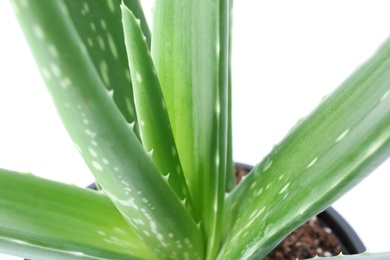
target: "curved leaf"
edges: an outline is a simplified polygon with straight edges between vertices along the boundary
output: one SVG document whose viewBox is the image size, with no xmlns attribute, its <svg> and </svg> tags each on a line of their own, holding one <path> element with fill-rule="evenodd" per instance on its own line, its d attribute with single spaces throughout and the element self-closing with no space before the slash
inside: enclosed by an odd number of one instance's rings
<svg viewBox="0 0 390 260">
<path fill-rule="evenodd" d="M 227 198 L 225 226 L 233 225 L 221 251 L 218 259 L 255 259 L 263 257 L 286 236 L 307 219 L 323 210 L 365 177 L 390 155 L 390 40 L 388 40 L 376 54 L 337 89 L 332 95 L 328 96 L 314 112 L 298 124 L 279 145 L 275 146 L 271 152 Z"/>
<path fill-rule="evenodd" d="M 138 135 L 138 124 L 134 104 L 133 93 L 130 73 L 125 48 L 121 19 L 120 0 L 108 0 L 104 1 L 86 0 L 81 1 L 64 1 L 74 25 L 96 69 L 105 85 L 109 89 L 113 89 L 113 97 L 118 107 L 129 124 L 134 122 L 134 130 Z M 150 45 L 150 32 L 147 24 L 140 4 L 138 0 L 125 0 L 126 3 L 140 20 L 143 31 L 147 38 Z"/>
<path fill-rule="evenodd" d="M 228 51 L 229 1 L 225 0 L 176 1 L 172 0 L 156 1 L 154 16 L 152 47 L 152 57 L 158 73 L 179 155 L 193 201 L 197 215 L 200 215 L 202 230 L 208 239 L 207 244 L 208 250 L 207 259 L 213 259 L 219 247 L 219 243 L 224 195 L 226 188 L 226 171 L 227 165 L 232 162 L 227 162 L 228 108 Z"/>
<path fill-rule="evenodd" d="M 139 259 L 156 259 L 137 236 L 111 202 L 104 194 L 36 177 L 31 174 L 22 174 L 6 170 L 0 169 L 0 252 L 35 259 Z"/>
<path fill-rule="evenodd" d="M 165 100 L 162 93 L 156 71 L 138 21 L 129 9 L 124 6 L 122 7 L 123 19 L 123 25 L 129 63 L 131 70 L 133 80 L 135 104 L 138 118 L 140 123 L 140 131 L 142 143 L 146 151 L 150 151 L 152 160 L 161 173 L 168 179 L 169 183 L 180 199 L 185 201 L 187 206 L 194 216 L 193 205 L 183 173 L 166 108 Z"/>
<path fill-rule="evenodd" d="M 13 1 L 20 8 L 18 17 L 38 65 L 44 77 L 47 86 L 53 97 L 56 107 L 67 130 L 87 164 L 106 193 L 147 246 L 161 258 L 168 258 L 177 253 L 175 250 L 180 246 L 182 253 L 194 259 L 202 258 L 203 254 L 203 239 L 199 229 L 186 209 L 154 165 L 143 148 L 129 125 L 125 120 L 111 98 L 112 93 L 107 90 L 88 55 L 87 51 L 72 22 L 68 17 L 69 13 L 63 1 L 54 1 L 30 0 L 25 7 L 22 2 Z M 46 51 L 53 45 L 58 51 L 58 56 Z"/>
</svg>

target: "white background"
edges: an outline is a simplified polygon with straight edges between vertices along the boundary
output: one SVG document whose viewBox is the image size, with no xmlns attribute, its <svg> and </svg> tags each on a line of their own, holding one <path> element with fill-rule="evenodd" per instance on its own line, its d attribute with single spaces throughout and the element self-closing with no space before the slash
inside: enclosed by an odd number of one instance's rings
<svg viewBox="0 0 390 260">
<path fill-rule="evenodd" d="M 384 41 L 390 33 L 390 2 L 377 0 L 365 1 L 259 1 L 240 0 L 235 3 L 233 54 L 233 78 L 234 160 L 255 165 L 285 134 L 295 123 L 297 119 L 303 117 L 317 105 L 323 96 L 329 93 L 336 87 Z M 37 175 L 52 179 L 84 186 L 94 181 L 63 128 L 58 118 L 7 1 L 0 0 L 0 167 L 21 171 L 30 171 Z M 335 208 L 347 219 L 356 230 L 369 250 L 373 252 L 390 251 L 390 243 L 387 235 L 390 231 L 388 204 L 390 176 L 390 164 L 388 161 L 361 184 L 334 204 Z M 0 259 L 13 259 L 13 258 L 0 255 Z"/>
</svg>

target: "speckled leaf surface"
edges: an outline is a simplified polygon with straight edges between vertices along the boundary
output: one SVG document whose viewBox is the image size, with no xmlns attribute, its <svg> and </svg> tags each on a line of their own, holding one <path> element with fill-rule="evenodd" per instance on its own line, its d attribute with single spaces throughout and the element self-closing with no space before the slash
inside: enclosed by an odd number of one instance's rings
<svg viewBox="0 0 390 260">
<path fill-rule="evenodd" d="M 169 183 L 180 199 L 186 202 L 187 207 L 194 215 L 192 202 L 183 173 L 166 108 L 165 100 L 163 96 L 158 77 L 146 42 L 137 19 L 129 9 L 124 5 L 122 6 L 123 18 L 123 25 L 126 45 L 129 63 L 133 80 L 134 95 L 137 114 L 140 124 L 140 132 L 142 143 L 146 151 L 150 151 L 152 160 L 161 173 L 167 178 Z"/>
<path fill-rule="evenodd" d="M 226 188 L 227 141 L 228 81 L 227 73 L 228 27 L 229 8 L 228 1 L 216 0 L 184 1 L 165 0 L 155 2 L 152 47 L 152 57 L 157 70 L 165 99 L 179 155 L 196 211 L 201 217 L 201 223 L 202 229 L 208 239 L 207 243 L 208 251 L 207 258 L 212 260 L 219 245 L 219 237 L 221 226 L 221 215 L 223 206 L 224 192 Z"/>
<path fill-rule="evenodd" d="M 81 1 L 64 1 L 74 25 L 96 69 L 105 85 L 109 89 L 113 89 L 113 97 L 118 107 L 126 119 L 130 123 L 134 123 L 135 132 L 138 134 L 138 124 L 134 105 L 131 79 L 124 42 L 121 20 L 120 0 L 107 0 L 101 1 L 87 0 Z M 140 4 L 138 0 L 126 0 L 125 2 L 140 20 L 143 31 L 146 36 L 150 45 L 150 32 L 147 24 Z"/>
<path fill-rule="evenodd" d="M 12 1 L 16 5 L 18 18 L 39 67 L 63 122 L 72 139 L 86 162 L 105 192 L 135 231 L 160 258 L 164 259 L 176 254 L 183 258 L 200 259 L 203 255 L 203 239 L 199 229 L 186 209 L 163 177 L 154 165 L 132 130 L 131 126 L 127 123 L 112 99 L 112 92 L 106 89 L 105 85 L 95 68 L 83 42 L 69 17 L 69 12 L 63 1 L 50 1 L 37 0 L 24 2 Z M 57 50 L 57 56 L 46 50 L 53 47 Z"/>
<path fill-rule="evenodd" d="M 310 217 L 320 212 L 364 178 L 390 155 L 390 41 L 387 41 L 375 55 L 348 79 L 331 95 L 326 98 L 314 112 L 295 126 L 281 143 L 275 146 L 271 152 L 253 171 L 227 198 L 225 225 L 232 227 L 225 241 L 218 259 L 255 259 L 262 258 L 288 234 Z"/>
<path fill-rule="evenodd" d="M 116 209 L 110 200 L 104 194 L 76 187 L 39 178 L 29 174 L 23 174 L 0 169 L 0 252 L 35 259 L 127 259 L 156 259 L 129 226 L 122 216 Z"/>
</svg>

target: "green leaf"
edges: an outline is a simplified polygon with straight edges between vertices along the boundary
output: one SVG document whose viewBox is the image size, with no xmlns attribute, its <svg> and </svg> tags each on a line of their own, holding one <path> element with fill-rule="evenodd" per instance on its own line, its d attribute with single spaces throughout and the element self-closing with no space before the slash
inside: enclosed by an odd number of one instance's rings
<svg viewBox="0 0 390 260">
<path fill-rule="evenodd" d="M 113 97 L 118 107 L 129 124 L 135 122 L 134 129 L 138 135 L 138 124 L 134 105 L 133 92 L 131 84 L 131 78 L 125 48 L 121 19 L 120 0 L 115 0 L 97 1 L 93 0 L 73 1 L 63 1 L 69 11 L 70 17 L 94 65 L 105 85 L 109 89 L 113 89 Z M 150 32 L 147 24 L 140 4 L 138 0 L 125 0 L 126 3 L 140 20 L 143 31 L 146 36 L 150 45 Z"/>
<path fill-rule="evenodd" d="M 0 169 L 0 252 L 25 257 L 37 259 L 156 259 L 137 236 L 111 202 L 104 194 L 76 187 L 39 178 L 29 174 L 22 174 Z"/>
<path fill-rule="evenodd" d="M 232 42 L 232 31 L 233 9 L 233 0 L 229 0 L 229 38 L 228 47 L 229 51 L 228 60 L 228 105 L 227 120 L 228 124 L 227 133 L 228 137 L 227 138 L 227 158 L 226 163 L 227 161 L 226 170 L 226 191 L 230 191 L 234 188 L 235 184 L 235 169 L 233 159 L 233 146 L 232 142 L 233 138 L 232 127 L 232 89 L 231 68 L 231 64 Z"/>
<path fill-rule="evenodd" d="M 376 54 L 337 89 L 332 95 L 328 96 L 314 112 L 294 127 L 285 139 L 274 148 L 271 152 L 227 198 L 225 226 L 233 226 L 224 242 L 219 259 L 255 259 L 262 258 L 288 234 L 300 225 L 307 219 L 323 210 L 365 177 L 390 155 L 390 41 L 387 41 Z"/>
<path fill-rule="evenodd" d="M 143 35 L 138 21 L 129 9 L 124 6 L 122 7 L 123 17 L 123 24 L 126 46 L 128 53 L 128 58 L 133 80 L 134 94 L 136 109 L 140 124 L 140 131 L 142 143 L 146 151 L 150 151 L 153 162 L 159 170 L 169 181 L 169 183 L 178 196 L 180 200 L 185 200 L 187 206 L 193 215 L 194 215 L 192 202 L 183 173 L 167 112 L 165 102 L 157 75 L 148 47 Z"/>
<path fill-rule="evenodd" d="M 227 165 L 232 162 L 227 162 L 228 108 L 228 35 L 229 1 L 223 0 L 177 1 L 169 0 L 155 2 L 152 48 L 153 61 L 156 66 L 167 107 L 179 155 L 196 211 L 201 217 L 202 230 L 208 238 L 208 248 L 207 259 L 213 259 L 219 246 L 223 203 L 226 186 L 226 171 Z"/>
<path fill-rule="evenodd" d="M 72 139 L 75 143 L 84 159 L 104 191 L 149 248 L 161 258 L 173 257 L 199 259 L 203 257 L 204 249 L 202 234 L 194 221 L 164 178 L 153 164 L 132 130 L 112 100 L 112 93 L 107 90 L 91 59 L 73 23 L 69 18 L 69 13 L 63 1 L 55 1 L 29 0 L 26 7 L 18 1 L 13 1 L 19 8 L 19 19 L 27 39 L 63 122 Z M 57 56 L 45 51 L 54 45 L 58 52 Z M 61 83 L 68 82 L 66 86 Z"/>
</svg>

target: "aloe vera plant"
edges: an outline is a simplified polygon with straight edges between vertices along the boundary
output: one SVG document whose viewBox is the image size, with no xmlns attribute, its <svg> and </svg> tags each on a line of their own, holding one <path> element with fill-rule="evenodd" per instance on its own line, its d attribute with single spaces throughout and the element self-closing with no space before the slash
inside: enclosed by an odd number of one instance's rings
<svg viewBox="0 0 390 260">
<path fill-rule="evenodd" d="M 229 64 L 231 0 L 176 1 L 172 0 L 157 1 L 154 11 L 153 33 L 149 31 L 140 3 L 135 0 L 80 1 L 62 0 L 42 0 L 16 1 L 12 3 L 40 70 L 67 130 L 103 191 L 95 192 L 7 170 L 0 170 L 0 252 L 37 259 L 254 259 L 263 257 L 292 230 L 328 206 L 366 176 L 390 154 L 390 77 L 390 42 L 385 42 L 375 55 L 362 66 L 333 93 L 326 98 L 315 111 L 296 125 L 282 141 L 254 169 L 237 187 L 232 187 L 233 179 L 231 133 L 231 89 Z M 389 257 L 388 254 L 355 257 Z"/>
</svg>

